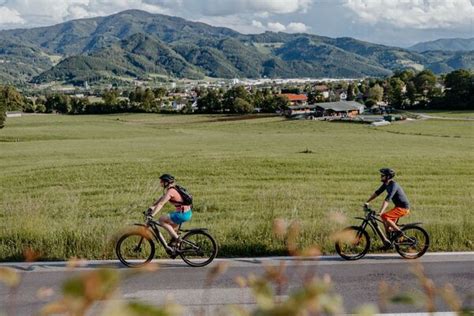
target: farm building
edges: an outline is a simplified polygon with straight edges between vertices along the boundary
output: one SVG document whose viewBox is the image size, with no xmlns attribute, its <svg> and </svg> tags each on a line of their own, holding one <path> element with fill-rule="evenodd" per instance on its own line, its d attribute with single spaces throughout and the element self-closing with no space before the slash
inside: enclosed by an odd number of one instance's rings
<svg viewBox="0 0 474 316">
<path fill-rule="evenodd" d="M 365 106 L 357 102 L 353 101 L 339 101 L 337 102 L 317 103 L 310 105 L 296 106 L 292 106 L 287 112 L 287 116 L 291 117 L 298 116 L 312 116 L 321 117 L 325 116 L 340 117 L 354 117 L 360 114 L 364 111 Z"/>
<path fill-rule="evenodd" d="M 317 116 L 331 116 L 350 117 L 354 117 L 360 114 L 364 111 L 365 106 L 357 102 L 353 101 L 338 101 L 340 102 L 316 103 L 316 110 Z"/>
</svg>

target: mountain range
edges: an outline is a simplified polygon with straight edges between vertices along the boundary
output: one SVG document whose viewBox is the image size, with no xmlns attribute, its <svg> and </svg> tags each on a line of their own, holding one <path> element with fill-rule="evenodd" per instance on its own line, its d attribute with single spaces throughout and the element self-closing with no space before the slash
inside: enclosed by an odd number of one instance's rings
<svg viewBox="0 0 474 316">
<path fill-rule="evenodd" d="M 413 51 L 421 52 L 441 50 L 442 51 L 470 51 L 474 50 L 474 38 L 470 38 L 466 39 L 462 38 L 451 38 L 447 39 L 440 39 L 433 41 L 424 42 L 418 43 L 408 48 Z"/>
<path fill-rule="evenodd" d="M 370 76 L 386 76 L 397 70 L 407 68 L 421 69 L 428 68 L 437 73 L 446 73 L 458 68 L 474 69 L 474 51 L 429 50 L 421 52 L 365 42 L 351 38 L 332 38 L 305 33 L 294 34 L 269 32 L 247 35 L 222 27 L 215 27 L 202 23 L 188 21 L 181 18 L 132 10 L 128 10 L 110 16 L 75 20 L 52 26 L 28 29 L 0 30 L 0 82 L 23 82 L 44 83 L 55 81 L 77 83 L 116 79 L 145 78 L 152 76 L 198 79 L 206 76 L 220 78 L 277 78 L 312 77 L 352 78 Z"/>
</svg>

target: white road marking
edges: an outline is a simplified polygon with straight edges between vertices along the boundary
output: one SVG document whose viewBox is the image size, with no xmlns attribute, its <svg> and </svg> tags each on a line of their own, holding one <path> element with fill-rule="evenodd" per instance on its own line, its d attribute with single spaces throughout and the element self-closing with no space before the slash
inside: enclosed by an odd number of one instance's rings
<svg viewBox="0 0 474 316">
<path fill-rule="evenodd" d="M 217 258 L 210 266 L 223 262 L 227 263 L 232 267 L 247 267 L 259 265 L 279 265 L 282 261 L 289 265 L 313 265 L 316 263 L 319 265 L 361 265 L 379 263 L 389 264 L 394 263 L 410 263 L 419 262 L 423 263 L 430 262 L 449 262 L 474 261 L 474 252 L 442 252 L 438 253 L 427 253 L 422 258 L 414 260 L 409 260 L 401 258 L 398 254 L 391 253 L 385 254 L 369 254 L 362 259 L 355 261 L 347 261 L 342 259 L 337 255 L 314 257 L 264 257 L 242 258 Z M 48 262 L 6 262 L 0 263 L 0 267 L 10 267 L 19 271 L 30 272 L 66 271 L 89 270 L 99 268 L 124 268 L 118 260 L 89 260 L 85 261 L 79 261 L 74 268 L 70 268 L 70 263 L 66 261 Z M 170 259 L 156 259 L 151 262 L 158 265 L 160 270 L 167 269 L 173 269 L 183 267 L 189 267 L 179 258 L 174 260 Z"/>
</svg>

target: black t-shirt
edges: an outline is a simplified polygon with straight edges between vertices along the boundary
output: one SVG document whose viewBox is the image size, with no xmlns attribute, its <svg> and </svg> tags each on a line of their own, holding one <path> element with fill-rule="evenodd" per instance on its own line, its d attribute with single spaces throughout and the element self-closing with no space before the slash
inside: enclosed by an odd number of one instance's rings
<svg viewBox="0 0 474 316">
<path fill-rule="evenodd" d="M 378 195 L 380 195 L 383 191 L 387 190 L 387 196 L 385 200 L 389 202 L 389 201 L 393 201 L 396 207 L 400 207 L 402 208 L 409 209 L 410 207 L 409 202 L 407 197 L 400 185 L 394 181 L 391 181 L 387 184 L 382 184 L 382 186 L 374 192 Z"/>
</svg>

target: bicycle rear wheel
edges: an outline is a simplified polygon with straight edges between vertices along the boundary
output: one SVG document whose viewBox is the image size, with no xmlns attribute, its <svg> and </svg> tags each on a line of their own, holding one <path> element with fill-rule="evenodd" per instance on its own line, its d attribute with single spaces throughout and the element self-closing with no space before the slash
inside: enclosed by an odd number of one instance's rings
<svg viewBox="0 0 474 316">
<path fill-rule="evenodd" d="M 118 241 L 116 245 L 116 252 L 117 256 L 122 263 L 128 267 L 141 267 L 150 262 L 153 258 L 155 254 L 155 245 L 150 236 L 146 236 L 148 235 L 144 232 L 140 231 L 135 231 L 127 233 L 121 237 Z"/>
<path fill-rule="evenodd" d="M 198 231 L 194 232 L 191 232 L 182 237 L 182 240 L 179 246 L 179 254 L 183 260 L 189 265 L 195 267 L 202 267 L 207 265 L 213 261 L 217 254 L 218 250 L 217 244 L 213 237 L 209 234 L 203 231 Z"/>
<path fill-rule="evenodd" d="M 339 255 L 343 258 L 347 260 L 357 260 L 365 256 L 368 251 L 370 247 L 370 238 L 367 232 L 359 227 L 355 226 L 351 226 L 344 229 L 337 237 L 335 245 L 336 250 Z"/>
<path fill-rule="evenodd" d="M 394 243 L 396 251 L 404 258 L 409 259 L 415 259 L 421 257 L 427 250 L 429 246 L 429 236 L 427 232 L 422 228 L 418 226 L 410 226 L 406 227 L 402 227 L 403 236 L 399 237 Z"/>
</svg>

